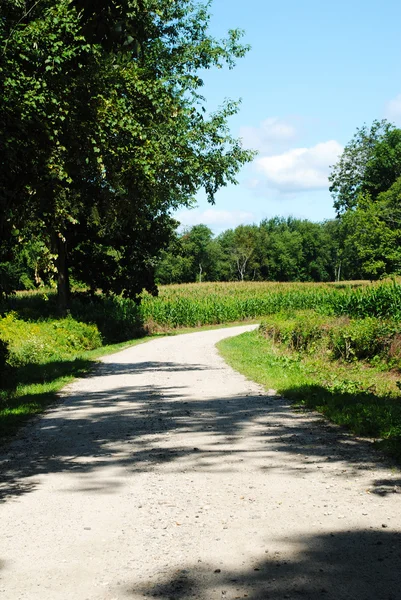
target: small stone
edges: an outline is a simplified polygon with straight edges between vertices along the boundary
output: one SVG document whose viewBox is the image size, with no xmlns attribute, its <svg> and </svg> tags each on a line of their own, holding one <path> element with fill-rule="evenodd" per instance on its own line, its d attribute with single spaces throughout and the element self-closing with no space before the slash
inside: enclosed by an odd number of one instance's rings
<svg viewBox="0 0 401 600">
<path fill-rule="evenodd" d="M 214 573 L 221 573 L 221 569 L 216 569 L 215 568 Z"/>
</svg>

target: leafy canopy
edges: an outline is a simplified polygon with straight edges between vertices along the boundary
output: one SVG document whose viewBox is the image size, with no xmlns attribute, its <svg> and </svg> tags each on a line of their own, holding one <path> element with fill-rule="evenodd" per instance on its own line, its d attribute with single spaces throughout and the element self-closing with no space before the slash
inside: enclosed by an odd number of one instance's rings
<svg viewBox="0 0 401 600">
<path fill-rule="evenodd" d="M 365 125 L 358 129 L 352 140 L 346 145 L 338 162 L 332 167 L 332 171 L 329 177 L 330 188 L 334 201 L 334 206 L 338 214 L 357 206 L 359 194 L 369 194 L 374 199 L 382 192 L 387 191 L 401 174 L 401 130 L 385 120 L 381 121 L 374 121 L 370 129 Z"/>
<path fill-rule="evenodd" d="M 231 67 L 248 49 L 240 43 L 241 32 L 233 29 L 224 40 L 216 40 L 208 34 L 209 6 L 186 0 L 67 0 L 31 2 L 4 0 L 0 17 L 0 78 L 4 92 L 0 100 L 0 143 L 3 149 L 0 172 L 0 234 L 6 259 L 14 243 L 20 244 L 30 237 L 31 231 L 42 232 L 55 257 L 59 278 L 69 263 L 92 288 L 101 285 L 108 291 L 134 296 L 145 286 L 154 290 L 152 271 L 155 257 L 168 244 L 174 224 L 169 212 L 177 206 L 190 205 L 196 190 L 204 188 L 211 203 L 218 189 L 234 180 L 239 168 L 253 157 L 229 133 L 227 121 L 238 109 L 238 102 L 226 101 L 216 113 L 207 115 L 205 100 L 200 93 L 203 83 L 199 75 L 199 69 Z M 68 274 L 64 273 L 63 281 L 68 283 Z"/>
</svg>

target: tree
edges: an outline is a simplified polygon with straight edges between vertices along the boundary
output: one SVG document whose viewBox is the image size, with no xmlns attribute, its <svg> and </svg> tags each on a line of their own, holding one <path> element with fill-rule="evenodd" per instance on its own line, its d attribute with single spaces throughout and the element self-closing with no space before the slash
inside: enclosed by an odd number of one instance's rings
<svg viewBox="0 0 401 600">
<path fill-rule="evenodd" d="M 374 121 L 370 129 L 365 125 L 358 129 L 352 140 L 346 145 L 338 162 L 332 167 L 332 171 L 329 177 L 330 188 L 334 201 L 334 206 L 339 214 L 356 206 L 360 194 L 369 194 L 373 200 L 382 192 L 387 190 L 401 174 L 401 131 L 385 120 L 380 121 Z"/>
<path fill-rule="evenodd" d="M 242 281 L 245 279 L 253 279 L 258 278 L 259 265 L 257 261 L 258 229 L 257 225 L 240 225 L 234 229 L 228 229 L 218 236 L 216 240 L 220 250 L 217 254 L 217 260 L 216 271 L 220 280 L 231 280 L 236 279 Z"/>
<path fill-rule="evenodd" d="M 213 234 L 209 227 L 203 224 L 198 224 L 186 230 L 179 236 L 175 236 L 169 246 L 168 250 L 162 253 L 162 257 L 157 266 L 156 273 L 156 277 L 159 282 L 165 284 L 170 283 L 201 282 L 205 280 L 214 280 L 218 277 L 217 273 L 219 257 L 219 247 L 217 243 L 213 238 Z"/>
<path fill-rule="evenodd" d="M 374 279 L 387 275 L 401 274 L 401 176 L 391 187 L 388 191 L 381 193 L 374 201 L 369 194 L 359 197 L 356 209 L 347 211 L 343 217 L 342 226 L 344 237 L 344 254 L 349 260 L 358 265 L 362 276 Z"/>
<path fill-rule="evenodd" d="M 198 279 L 201 283 L 202 279 L 202 276 L 206 277 L 211 265 L 209 250 L 213 235 L 209 227 L 208 226 L 201 224 L 194 226 L 183 234 L 181 238 L 181 242 L 184 255 L 191 257 L 192 269 L 191 281 L 195 281 Z"/>
<path fill-rule="evenodd" d="M 233 243 L 231 251 L 233 260 L 235 264 L 237 277 L 240 281 L 244 281 L 245 275 L 255 278 L 255 273 L 258 266 L 255 262 L 255 254 L 257 246 L 258 228 L 254 225 L 240 225 L 234 230 Z"/>
<path fill-rule="evenodd" d="M 190 204 L 196 191 L 203 186 L 211 203 L 218 188 L 235 181 L 236 171 L 254 155 L 242 149 L 239 142 L 229 135 L 227 119 L 238 110 L 238 103 L 227 101 L 219 111 L 207 117 L 204 100 L 199 93 L 202 83 L 197 71 L 227 64 L 230 68 L 248 49 L 240 43 L 240 31 L 230 31 L 226 40 L 217 41 L 208 34 L 208 7 L 184 0 L 101 0 L 95 3 L 85 0 L 62 0 L 25 3 L 18 0 L 5 0 L 0 19 L 1 66 L 0 75 L 4 93 L 0 101 L 0 142 L 3 146 L 0 180 L 1 235 L 7 242 L 2 254 L 9 254 L 15 229 L 28 239 L 32 228 L 44 231 L 56 260 L 60 309 L 64 312 L 68 304 L 69 265 L 93 288 L 101 285 L 106 291 L 136 297 L 144 287 L 154 292 L 154 268 L 161 249 L 167 246 L 174 227 L 171 209 Z"/>
</svg>

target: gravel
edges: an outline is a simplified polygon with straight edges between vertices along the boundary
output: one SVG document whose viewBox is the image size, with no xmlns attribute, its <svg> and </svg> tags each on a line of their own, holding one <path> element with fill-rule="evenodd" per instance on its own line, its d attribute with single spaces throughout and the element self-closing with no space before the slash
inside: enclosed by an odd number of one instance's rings
<svg viewBox="0 0 401 600">
<path fill-rule="evenodd" d="M 252 329 L 253 325 L 156 339 L 105 358 L 91 376 L 74 382 L 62 391 L 60 402 L 39 419 L 30 423 L 0 455 L 0 597 L 9 600 L 112 600 L 156 598 L 163 600 L 271 599 L 400 600 L 401 594 L 401 472 L 374 452 L 369 441 L 354 438 L 312 412 L 297 411 L 271 390 L 267 391 L 230 369 L 216 352 L 216 341 Z"/>
</svg>

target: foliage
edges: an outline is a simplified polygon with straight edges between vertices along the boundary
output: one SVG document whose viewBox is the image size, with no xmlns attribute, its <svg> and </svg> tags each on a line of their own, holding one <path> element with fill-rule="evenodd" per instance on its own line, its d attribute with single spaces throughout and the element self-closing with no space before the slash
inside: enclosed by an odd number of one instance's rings
<svg viewBox="0 0 401 600">
<path fill-rule="evenodd" d="M 312 311 L 304 312 L 301 311 L 294 314 L 282 314 L 278 313 L 274 318 L 262 322 L 259 329 L 260 333 L 266 337 L 272 339 L 274 343 L 282 343 L 295 351 L 302 352 L 310 351 L 315 349 L 316 345 L 325 335 L 327 331 L 327 325 L 328 317 L 319 315 Z"/>
<path fill-rule="evenodd" d="M 0 319 L 0 338 L 8 344 L 9 355 L 7 361 L 10 366 L 17 367 L 29 364 L 39 364 L 53 360 L 58 360 L 68 357 L 74 352 L 90 350 L 100 347 L 102 343 L 102 338 L 96 326 L 78 322 L 71 318 L 54 321 L 32 323 L 19 320 L 14 313 L 10 312 L 4 318 Z"/>
<path fill-rule="evenodd" d="M 212 279 L 215 270 L 216 250 L 216 244 L 214 244 L 212 239 L 213 235 L 211 229 L 201 223 L 200 225 L 196 225 L 185 231 L 179 237 L 175 236 L 167 251 L 164 252 L 156 270 L 156 278 L 158 282 L 163 284 L 176 283 L 182 283 Z"/>
<path fill-rule="evenodd" d="M 392 321 L 385 321 L 372 317 L 367 317 L 363 319 L 358 319 L 344 325 L 331 329 L 329 338 L 330 342 L 329 346 L 333 352 L 333 356 L 348 361 L 366 359 L 374 359 L 379 358 L 386 359 L 388 363 L 394 365 L 394 352 L 392 352 L 393 342 L 400 337 L 401 330 L 400 326 Z"/>
<path fill-rule="evenodd" d="M 206 116 L 205 101 L 199 93 L 202 83 L 197 71 L 227 64 L 230 68 L 248 49 L 240 43 L 241 32 L 232 30 L 222 42 L 208 35 L 208 7 L 185 0 L 149 0 L 145 2 L 102 0 L 95 5 L 87 0 L 43 0 L 26 9 L 25 3 L 7 0 L 0 20 L 0 44 L 2 55 L 0 75 L 4 92 L 0 101 L 0 141 L 3 149 L 0 173 L 1 207 L 0 238 L 5 242 L 4 253 L 10 253 L 15 245 L 30 239 L 31 231 L 40 232 L 52 255 L 57 269 L 60 306 L 65 309 L 68 299 L 69 276 L 68 260 L 82 280 L 93 289 L 102 286 L 105 291 L 135 297 L 144 287 L 154 293 L 154 262 L 161 249 L 167 246 L 175 223 L 170 216 L 171 209 L 190 204 L 196 190 L 204 188 L 211 203 L 218 188 L 235 181 L 236 173 L 242 164 L 252 158 L 253 153 L 242 149 L 239 142 L 230 136 L 226 120 L 238 110 L 238 103 L 228 101 L 214 114 Z"/>
<path fill-rule="evenodd" d="M 258 225 L 241 225 L 233 229 L 226 230 L 213 239 L 211 230 L 204 225 L 196 225 L 175 238 L 157 266 L 157 278 L 160 283 L 178 283 L 193 282 L 198 280 L 219 281 L 251 280 L 290 281 L 334 281 L 338 266 L 338 229 L 336 221 L 317 223 L 291 218 L 285 219 L 277 217 L 262 222 Z"/>
<path fill-rule="evenodd" d="M 401 130 L 386 121 L 374 121 L 370 129 L 365 125 L 357 129 L 356 133 L 352 139 L 346 146 L 338 162 L 332 167 L 332 171 L 329 177 L 330 188 L 334 201 L 334 206 L 339 214 L 356 207 L 360 195 L 368 194 L 375 199 L 379 193 L 387 191 L 401 174 Z"/>
<path fill-rule="evenodd" d="M 8 345 L 6 341 L 0 338 L 0 374 L 4 379 L 6 375 L 9 358 L 9 352 Z"/>
<path fill-rule="evenodd" d="M 319 352 L 335 359 L 340 359 L 346 362 L 351 362 L 356 360 L 385 361 L 387 366 L 401 367 L 399 341 L 401 337 L 401 328 L 397 321 L 390 319 L 385 320 L 372 317 L 357 319 L 350 319 L 346 317 L 331 317 L 311 311 L 299 311 L 290 315 L 285 313 L 273 315 L 266 321 L 262 322 L 259 329 L 261 334 L 270 339 L 275 343 L 284 345 L 294 352 Z"/>
<path fill-rule="evenodd" d="M 355 209 L 344 214 L 342 220 L 342 226 L 344 237 L 344 254 L 353 257 L 353 261 L 357 260 L 360 265 L 360 271 L 366 277 L 375 279 L 385 275 L 400 274 L 401 270 L 401 186 L 401 177 L 399 177 L 389 190 L 380 194 L 375 201 L 370 195 L 361 196 Z"/>
<path fill-rule="evenodd" d="M 96 325 L 105 343 L 116 343 L 139 337 L 144 333 L 139 307 L 134 301 L 116 296 L 110 297 L 85 293 L 75 293 L 72 298 L 70 308 L 70 316 L 77 321 Z M 57 306 L 57 301 L 54 291 L 46 290 L 48 292 L 20 293 L 8 299 L 0 308 L 6 313 L 13 311 L 19 319 L 26 321 L 41 321 L 46 320 L 58 322 L 59 318 Z"/>
</svg>

